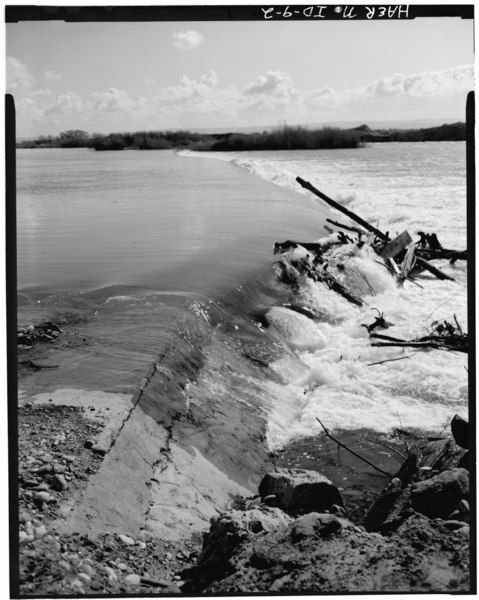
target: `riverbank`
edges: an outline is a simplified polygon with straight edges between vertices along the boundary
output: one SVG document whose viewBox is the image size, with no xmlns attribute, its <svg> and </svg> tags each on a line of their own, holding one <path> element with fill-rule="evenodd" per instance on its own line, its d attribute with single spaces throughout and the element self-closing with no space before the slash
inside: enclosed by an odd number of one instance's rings
<svg viewBox="0 0 479 600">
<path fill-rule="evenodd" d="M 466 133 L 465 123 L 444 124 L 437 127 L 414 129 L 372 129 L 366 124 L 353 128 L 345 129 L 334 127 L 310 128 L 303 126 L 285 126 L 265 131 L 248 133 L 232 132 L 212 134 L 183 131 L 146 132 L 99 134 L 89 135 L 86 131 L 72 130 L 61 133 L 58 137 L 44 136 L 34 140 L 26 140 L 17 143 L 17 148 L 76 148 L 83 147 L 92 148 L 98 151 L 186 149 L 194 151 L 255 151 L 356 148 L 361 147 L 364 143 L 379 142 L 391 142 L 464 141 Z"/>
<path fill-rule="evenodd" d="M 396 590 L 467 591 L 468 534 L 465 523 L 450 528 L 415 518 L 391 538 L 347 525 L 321 549 L 313 531 L 300 546 L 282 540 L 294 523 L 278 517 L 285 531 L 268 528 L 258 537 L 254 532 L 254 552 L 260 552 L 257 543 L 278 548 L 273 561 L 279 567 L 270 571 L 274 563 L 266 562 L 241 575 L 204 565 L 203 535 L 213 523 L 242 506 L 254 510 L 263 511 L 268 522 L 270 508 L 258 505 L 257 488 L 264 474 L 282 468 L 308 468 L 327 476 L 339 488 L 349 520 L 357 527 L 389 480 L 320 435 L 310 437 L 271 454 L 265 442 L 267 407 L 258 405 L 255 393 L 249 402 L 239 386 L 228 391 L 221 387 L 221 371 L 228 368 L 229 345 L 209 345 L 191 320 L 185 322 L 133 395 L 66 389 L 37 394 L 22 394 L 19 401 L 19 557 L 21 593 L 47 595 L 139 593 L 201 593 L 208 580 L 208 591 L 291 591 L 292 580 L 298 581 L 298 592 L 330 589 L 310 573 L 318 552 L 334 561 L 345 553 L 361 556 L 353 565 L 364 573 L 359 589 L 355 583 L 343 591 L 384 589 L 376 569 L 363 562 L 388 549 L 390 562 L 400 555 L 407 561 L 419 550 L 418 560 L 434 574 L 444 562 L 454 558 L 456 566 L 434 583 L 432 574 L 424 578 L 420 569 L 411 579 L 408 561 L 396 572 Z M 363 431 L 335 434 L 347 445 L 392 473 L 400 469 L 403 454 L 415 438 L 387 438 Z M 257 381 L 258 391 L 275 349 L 249 347 L 249 377 Z M 29 351 L 34 364 L 43 364 L 65 349 L 39 344 Z M 221 388 L 221 403 L 205 396 L 207 380 L 214 377 Z M 434 541 L 434 555 L 422 553 L 415 541 L 419 535 Z M 285 578 L 284 556 L 291 558 L 295 573 Z M 244 554 L 240 544 L 229 550 Z M 211 571 L 216 582 L 225 578 L 225 583 L 212 584 Z M 27 374 L 31 381 L 42 371 Z M 346 569 L 342 582 L 352 573 Z M 401 549 L 391 554 L 394 545 Z"/>
</svg>

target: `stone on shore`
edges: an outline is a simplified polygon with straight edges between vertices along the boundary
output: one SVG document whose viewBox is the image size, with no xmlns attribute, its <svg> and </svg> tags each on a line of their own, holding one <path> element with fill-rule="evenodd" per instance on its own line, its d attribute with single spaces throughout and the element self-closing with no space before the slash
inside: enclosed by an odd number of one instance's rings
<svg viewBox="0 0 479 600">
<path fill-rule="evenodd" d="M 269 496 L 275 495 L 278 507 L 291 515 L 304 514 L 310 512 L 325 512 L 334 505 L 344 506 L 343 500 L 337 487 L 333 485 L 331 481 L 324 476 L 316 472 L 302 469 L 277 469 L 277 471 L 266 474 L 260 484 L 259 489 L 260 496 L 263 500 Z"/>
<path fill-rule="evenodd" d="M 421 481 L 412 485 L 410 498 L 413 509 L 431 518 L 447 518 L 460 504 L 461 500 L 468 498 L 469 488 L 469 475 L 467 470 L 462 468 L 453 468 L 438 474 L 425 481 Z"/>
</svg>

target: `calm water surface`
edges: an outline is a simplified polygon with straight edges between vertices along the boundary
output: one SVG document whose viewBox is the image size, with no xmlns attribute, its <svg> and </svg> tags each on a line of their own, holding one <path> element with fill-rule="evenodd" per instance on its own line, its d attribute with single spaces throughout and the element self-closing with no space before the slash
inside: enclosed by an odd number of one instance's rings
<svg viewBox="0 0 479 600">
<path fill-rule="evenodd" d="M 18 155 L 18 282 L 20 291 L 53 291 L 84 290 L 115 285 L 130 285 L 154 290 L 195 292 L 210 296 L 216 289 L 236 285 L 243 276 L 271 260 L 273 242 L 286 238 L 319 236 L 321 230 L 321 211 L 314 202 L 255 177 L 229 163 L 201 158 L 182 158 L 169 151 L 96 152 L 83 149 L 46 149 L 42 150 L 19 150 Z"/>
</svg>

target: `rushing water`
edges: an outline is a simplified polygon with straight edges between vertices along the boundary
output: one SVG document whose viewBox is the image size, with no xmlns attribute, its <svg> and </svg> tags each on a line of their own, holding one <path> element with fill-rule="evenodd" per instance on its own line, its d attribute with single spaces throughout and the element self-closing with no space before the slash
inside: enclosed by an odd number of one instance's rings
<svg viewBox="0 0 479 600">
<path fill-rule="evenodd" d="M 187 152 L 95 152 L 84 150 L 19 150 L 18 155 L 18 248 L 19 320 L 21 325 L 57 314 L 73 314 L 83 319 L 82 336 L 86 331 L 92 343 L 74 349 L 55 381 L 56 386 L 126 391 L 140 379 L 186 314 L 198 320 L 209 335 L 220 327 L 223 344 L 228 337 L 249 343 L 267 338 L 284 348 L 269 359 L 274 376 L 265 380 L 262 392 L 270 404 L 268 440 L 272 448 L 319 431 L 317 415 L 332 428 L 388 430 L 398 426 L 440 430 L 455 412 L 467 415 L 467 358 L 459 353 L 371 347 L 363 323 L 371 323 L 377 308 L 394 324 L 391 335 L 408 338 L 426 334 L 433 321 L 456 316 L 467 330 L 467 263 L 439 265 L 455 277 L 455 282 L 436 280 L 427 275 L 399 290 L 386 270 L 365 248 L 350 258 L 351 285 L 363 298 L 365 305 L 358 309 L 320 283 L 305 282 L 297 300 L 322 316 L 316 323 L 281 306 L 292 296 L 273 276 L 273 242 L 289 239 L 313 241 L 326 234 L 321 225 L 327 213 L 321 205 L 294 182 L 298 175 L 391 234 L 408 229 L 414 237 L 417 231 L 436 232 L 443 245 L 460 249 L 466 247 L 465 145 L 461 143 L 428 143 L 420 144 L 376 144 L 360 150 L 261 152 L 199 155 Z M 374 366 L 370 363 L 406 356 L 410 358 Z M 265 313 L 267 330 L 253 316 Z M 45 389 L 52 387 L 51 374 L 43 376 Z M 232 367 L 241 375 L 242 363 L 239 359 Z M 336 213 L 328 216 L 340 221 L 345 219 Z"/>
</svg>

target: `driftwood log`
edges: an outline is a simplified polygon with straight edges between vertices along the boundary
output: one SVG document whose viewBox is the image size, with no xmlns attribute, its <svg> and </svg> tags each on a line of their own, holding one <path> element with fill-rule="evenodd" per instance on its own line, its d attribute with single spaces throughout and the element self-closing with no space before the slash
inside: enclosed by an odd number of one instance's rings
<svg viewBox="0 0 479 600">
<path fill-rule="evenodd" d="M 372 233 L 383 242 L 387 243 L 390 237 L 354 213 L 316 189 L 313 185 L 299 177 L 295 179 L 300 185 L 314 194 L 323 200 L 329 205 L 341 212 L 363 227 L 368 231 Z M 427 260 L 418 256 L 416 259 L 416 264 L 426 270 L 430 272 L 440 279 L 454 280 L 454 278 L 448 275 L 439 269 L 430 264 Z"/>
</svg>

